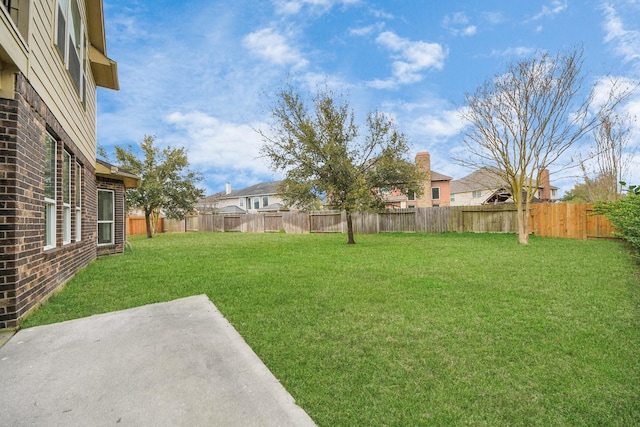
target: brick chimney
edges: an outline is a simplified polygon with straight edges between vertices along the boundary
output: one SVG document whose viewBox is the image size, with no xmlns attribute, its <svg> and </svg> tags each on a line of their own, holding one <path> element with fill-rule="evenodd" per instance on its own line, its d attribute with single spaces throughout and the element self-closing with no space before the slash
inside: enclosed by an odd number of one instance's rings
<svg viewBox="0 0 640 427">
<path fill-rule="evenodd" d="M 541 173 L 540 180 L 540 199 L 547 201 L 551 200 L 551 193 L 550 174 L 548 169 L 544 169 Z"/>
<path fill-rule="evenodd" d="M 423 185 L 423 194 L 417 199 L 415 203 L 416 207 L 432 207 L 431 192 L 431 180 L 430 157 L 430 152 L 418 152 L 415 157 L 415 163 L 425 175 L 425 181 Z"/>
</svg>

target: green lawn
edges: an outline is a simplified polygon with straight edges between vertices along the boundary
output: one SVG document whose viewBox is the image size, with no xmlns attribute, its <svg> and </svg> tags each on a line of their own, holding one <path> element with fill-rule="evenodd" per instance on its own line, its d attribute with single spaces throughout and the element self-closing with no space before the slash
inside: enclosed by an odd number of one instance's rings
<svg viewBox="0 0 640 427">
<path fill-rule="evenodd" d="M 514 235 L 447 234 L 443 235 L 356 235 L 357 246 L 346 245 L 346 235 L 319 235 L 199 233 L 158 235 L 154 239 L 132 238 L 133 252 L 97 260 L 73 279 L 65 289 L 24 322 L 26 327 L 206 293 L 299 403 L 320 426 L 511 425 L 639 426 L 640 422 L 640 270 L 622 242 L 532 238 L 529 246 L 518 245 Z"/>
</svg>

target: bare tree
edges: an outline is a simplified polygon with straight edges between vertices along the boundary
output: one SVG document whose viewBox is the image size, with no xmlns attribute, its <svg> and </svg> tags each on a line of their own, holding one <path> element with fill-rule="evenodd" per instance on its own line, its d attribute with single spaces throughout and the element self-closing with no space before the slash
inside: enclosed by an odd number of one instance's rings
<svg viewBox="0 0 640 427">
<path fill-rule="evenodd" d="M 629 115 L 612 114 L 601 118 L 599 125 L 593 131 L 594 147 L 586 158 L 580 161 L 580 166 L 588 192 L 589 201 L 615 201 L 622 192 L 621 182 L 625 181 L 625 176 L 629 171 L 633 154 L 629 149 L 629 145 L 631 134 L 631 124 L 632 120 Z"/>
<path fill-rule="evenodd" d="M 529 206 L 539 189 L 542 172 L 557 160 L 579 140 L 601 122 L 601 118 L 610 115 L 612 109 L 629 94 L 629 90 L 620 90 L 619 84 L 614 84 L 604 102 L 596 106 L 594 100 L 594 90 L 586 97 L 581 96 L 584 84 L 582 50 L 572 50 L 565 54 L 538 53 L 532 58 L 508 65 L 505 73 L 488 80 L 473 93 L 465 95 L 466 107 L 462 111 L 462 116 L 470 125 L 464 139 L 468 157 L 456 159 L 462 164 L 476 168 L 487 166 L 495 167 L 500 177 L 508 186 L 517 209 L 518 242 L 528 244 L 528 214 Z"/>
</svg>

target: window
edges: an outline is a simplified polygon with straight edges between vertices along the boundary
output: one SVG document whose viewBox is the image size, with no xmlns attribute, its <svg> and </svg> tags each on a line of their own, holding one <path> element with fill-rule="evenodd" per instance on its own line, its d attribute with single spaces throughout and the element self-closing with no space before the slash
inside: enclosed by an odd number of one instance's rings
<svg viewBox="0 0 640 427">
<path fill-rule="evenodd" d="M 242 207 L 244 206 L 244 199 L 240 199 L 239 202 L 239 206 Z"/>
<path fill-rule="evenodd" d="M 410 189 L 409 189 L 407 193 L 407 198 L 409 201 L 413 201 L 416 200 L 415 195 L 415 191 Z"/>
<path fill-rule="evenodd" d="M 557 199 L 558 191 L 557 189 L 556 189 L 552 189 L 551 192 L 551 197 L 555 199 L 556 197 Z"/>
<path fill-rule="evenodd" d="M 440 198 L 440 188 L 438 187 L 433 187 L 431 191 L 432 193 L 432 200 L 439 200 Z"/>
<path fill-rule="evenodd" d="M 81 15 L 77 0 L 57 0 L 55 43 L 61 55 L 66 68 L 67 69 L 83 103 L 86 103 L 86 81 L 87 59 L 88 46 L 85 31 L 85 27 Z"/>
<path fill-rule="evenodd" d="M 455 194 L 451 194 L 450 196 L 450 200 L 451 202 L 455 202 Z"/>
<path fill-rule="evenodd" d="M 71 241 L 71 155 L 66 151 L 64 151 L 63 158 L 62 192 L 63 198 L 63 244 L 69 244 Z"/>
<path fill-rule="evenodd" d="M 82 191 L 82 165 L 76 162 L 76 166 L 75 170 L 76 174 L 75 185 L 75 241 L 77 242 L 81 241 L 82 225 L 81 207 L 82 203 L 81 201 Z"/>
<path fill-rule="evenodd" d="M 268 206 L 269 202 L 268 200 L 268 196 L 263 196 L 262 200 L 262 204 L 263 208 L 267 206 Z"/>
<path fill-rule="evenodd" d="M 44 250 L 51 249 L 56 247 L 56 147 L 57 145 L 55 139 L 48 134 L 45 135 L 45 168 L 44 172 L 45 190 L 44 194 L 45 204 L 45 235 Z"/>
<path fill-rule="evenodd" d="M 98 190 L 98 245 L 108 245 L 114 243 L 114 192 L 107 190 Z"/>
<path fill-rule="evenodd" d="M 260 208 L 260 198 L 258 197 L 254 197 L 253 200 L 254 209 L 256 209 L 256 210 Z"/>
<path fill-rule="evenodd" d="M 478 198 L 482 197 L 482 192 L 478 190 L 472 192 L 472 198 Z"/>
</svg>

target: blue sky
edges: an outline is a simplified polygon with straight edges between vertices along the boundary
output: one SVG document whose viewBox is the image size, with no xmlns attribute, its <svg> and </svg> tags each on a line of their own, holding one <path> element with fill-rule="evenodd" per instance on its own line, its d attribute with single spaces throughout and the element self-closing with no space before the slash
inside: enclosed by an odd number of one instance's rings
<svg viewBox="0 0 640 427">
<path fill-rule="evenodd" d="M 281 178 L 259 154 L 262 141 L 255 129 L 269 129 L 269 109 L 275 93 L 289 80 L 305 94 L 325 85 L 346 94 L 358 121 L 363 121 L 369 111 L 378 110 L 392 115 L 400 130 L 408 136 L 414 152 L 430 151 L 433 169 L 457 179 L 470 172 L 452 162 L 451 155 L 461 148 L 465 126 L 458 116 L 466 92 L 471 92 L 510 63 L 531 56 L 536 50 L 561 51 L 584 46 L 584 70 L 589 86 L 605 81 L 608 76 L 634 81 L 640 80 L 640 0 L 545 0 L 539 1 L 475 0 L 453 1 L 421 0 L 233 0 L 104 0 L 108 56 L 118 62 L 120 91 L 98 90 L 98 143 L 112 154 L 114 145 L 138 144 L 145 135 L 155 135 L 160 146 L 187 147 L 192 168 L 202 171 L 207 195 L 223 190 L 227 181 L 234 189 Z M 565 191 L 574 185 L 576 171 L 558 171 L 551 167 L 553 183 Z M 640 118 L 640 93 L 623 105 L 624 110 Z M 627 181 L 640 183 L 640 149 Z M 640 124 L 634 123 L 631 146 L 640 147 Z"/>
</svg>

